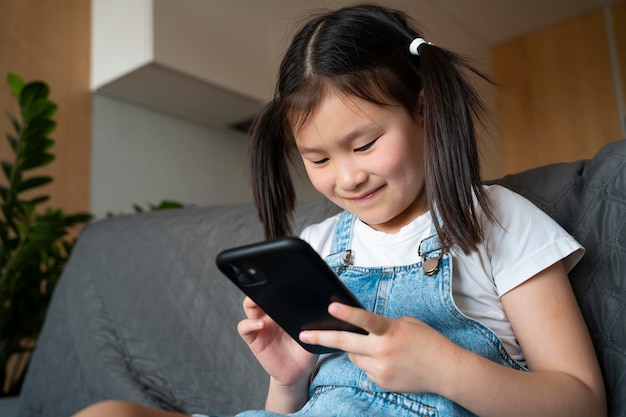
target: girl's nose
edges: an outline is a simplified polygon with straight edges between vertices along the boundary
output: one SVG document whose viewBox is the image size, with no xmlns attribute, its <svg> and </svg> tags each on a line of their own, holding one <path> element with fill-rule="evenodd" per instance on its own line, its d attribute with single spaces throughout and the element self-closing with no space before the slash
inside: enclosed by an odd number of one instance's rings
<svg viewBox="0 0 626 417">
<path fill-rule="evenodd" d="M 367 178 L 367 172 L 363 169 L 350 163 L 343 163 L 338 167 L 337 172 L 337 184 L 340 188 L 344 190 L 349 191 L 356 189 L 362 183 L 366 182 Z"/>
</svg>

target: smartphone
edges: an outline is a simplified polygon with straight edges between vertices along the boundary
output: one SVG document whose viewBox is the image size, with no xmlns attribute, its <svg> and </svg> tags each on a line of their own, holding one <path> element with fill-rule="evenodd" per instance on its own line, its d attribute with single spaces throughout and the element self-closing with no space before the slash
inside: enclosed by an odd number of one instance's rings
<svg viewBox="0 0 626 417">
<path fill-rule="evenodd" d="M 293 237 L 285 237 L 226 250 L 218 254 L 216 262 L 219 269 L 297 342 L 308 351 L 317 354 L 333 352 L 337 349 L 303 343 L 297 337 L 302 330 L 340 330 L 366 334 L 365 330 L 331 316 L 327 310 L 330 303 L 335 301 L 362 308 L 362 305 L 311 246 L 303 240 Z"/>
</svg>

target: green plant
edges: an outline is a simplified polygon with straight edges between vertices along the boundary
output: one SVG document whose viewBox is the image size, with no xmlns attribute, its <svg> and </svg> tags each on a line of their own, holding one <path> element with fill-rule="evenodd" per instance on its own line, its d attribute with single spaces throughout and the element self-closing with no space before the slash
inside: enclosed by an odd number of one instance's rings
<svg viewBox="0 0 626 417">
<path fill-rule="evenodd" d="M 15 133 L 6 135 L 12 155 L 11 160 L 2 160 L 1 167 L 5 178 L 0 184 L 0 381 L 0 395 L 13 395 L 19 393 L 29 355 L 40 332 L 53 290 L 65 265 L 75 241 L 69 231 L 91 219 L 89 213 L 66 214 L 62 209 L 42 208 L 42 204 L 49 200 L 49 195 L 36 193 L 36 189 L 52 182 L 52 178 L 33 171 L 52 162 L 55 157 L 50 151 L 55 142 L 49 137 L 56 127 L 56 122 L 52 119 L 57 109 L 56 104 L 49 100 L 49 88 L 44 82 L 32 82 L 25 84 L 17 75 L 9 74 L 7 80 L 11 93 L 18 101 L 21 119 L 8 114 Z M 6 366 L 11 357 L 19 359 L 17 364 Z"/>
<path fill-rule="evenodd" d="M 147 211 L 156 211 L 174 209 L 181 208 L 185 207 L 184 204 L 177 201 L 171 200 L 162 200 L 159 204 L 147 203 Z M 146 212 L 145 208 L 137 204 L 132 205 L 136 213 Z"/>
<path fill-rule="evenodd" d="M 184 208 L 185 206 L 184 204 L 174 200 L 168 200 L 166 199 L 157 204 L 152 203 L 148 203 L 146 207 L 142 207 L 141 205 L 137 204 L 133 204 L 133 209 L 135 213 L 140 213 L 148 211 L 157 211 Z M 109 212 L 105 213 L 107 217 L 114 217 L 120 213 Z"/>
</svg>

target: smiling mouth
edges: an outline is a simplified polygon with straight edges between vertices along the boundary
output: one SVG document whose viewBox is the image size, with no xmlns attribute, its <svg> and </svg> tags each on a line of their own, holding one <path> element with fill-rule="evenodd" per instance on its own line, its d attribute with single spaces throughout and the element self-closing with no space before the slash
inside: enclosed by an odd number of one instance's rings
<svg viewBox="0 0 626 417">
<path fill-rule="evenodd" d="M 352 202 L 357 203 L 358 203 L 366 201 L 371 199 L 385 186 L 381 186 L 377 188 L 358 197 L 347 198 Z"/>
</svg>

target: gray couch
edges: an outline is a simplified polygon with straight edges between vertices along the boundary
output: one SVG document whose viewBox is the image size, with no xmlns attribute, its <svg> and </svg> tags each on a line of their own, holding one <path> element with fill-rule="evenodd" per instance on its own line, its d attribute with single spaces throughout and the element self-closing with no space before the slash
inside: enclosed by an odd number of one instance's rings
<svg viewBox="0 0 626 417">
<path fill-rule="evenodd" d="M 93 223 L 84 230 L 55 293 L 40 340 L 27 375 L 19 406 L 20 416 L 67 416 L 96 401 L 107 399 L 124 399 L 166 409 L 188 412 L 234 413 L 245 409 L 262 407 L 268 379 L 236 333 L 235 324 L 243 317 L 241 309 L 242 295 L 218 271 L 214 264 L 215 255 L 222 249 L 263 239 L 254 209 L 248 205 L 232 206 L 190 208 L 117 217 Z M 553 217 L 587 248 L 586 257 L 569 275 L 592 335 L 606 380 L 611 416 L 626 416 L 626 208 L 626 140 L 609 144 L 591 160 L 546 166 L 497 181 L 526 196 Z M 301 203 L 296 210 L 296 231 L 335 212 L 335 208 L 321 201 Z"/>
</svg>

